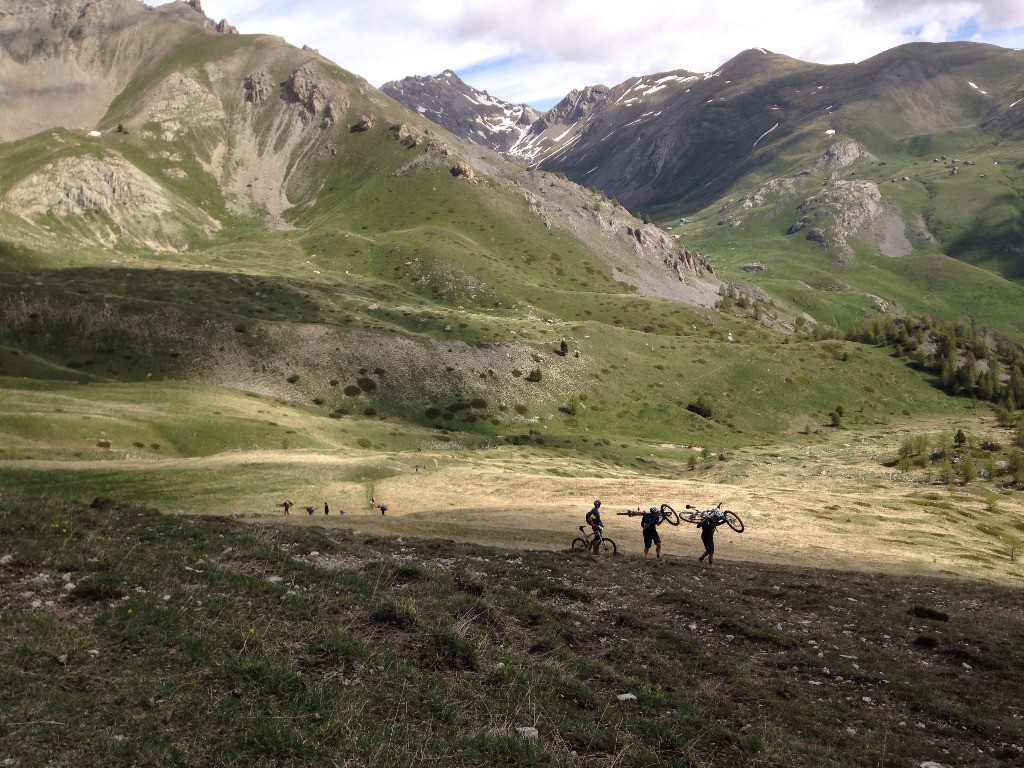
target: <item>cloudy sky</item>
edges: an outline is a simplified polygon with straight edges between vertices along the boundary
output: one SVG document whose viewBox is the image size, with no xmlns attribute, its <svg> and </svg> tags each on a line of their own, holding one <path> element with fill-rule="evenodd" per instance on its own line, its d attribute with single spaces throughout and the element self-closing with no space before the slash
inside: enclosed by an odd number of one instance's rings
<svg viewBox="0 0 1024 768">
<path fill-rule="evenodd" d="M 546 109 L 572 89 L 600 83 L 612 86 L 632 76 L 671 70 L 711 71 L 744 49 L 759 47 L 815 63 L 856 62 L 905 42 L 971 40 L 1024 49 L 1024 0 L 681 0 L 350 0 L 201 0 L 205 13 L 216 21 L 225 18 L 243 33 L 273 33 L 298 46 L 308 45 L 346 69 L 378 85 L 410 75 L 433 75 L 450 68 L 468 83 L 504 100 Z"/>
</svg>

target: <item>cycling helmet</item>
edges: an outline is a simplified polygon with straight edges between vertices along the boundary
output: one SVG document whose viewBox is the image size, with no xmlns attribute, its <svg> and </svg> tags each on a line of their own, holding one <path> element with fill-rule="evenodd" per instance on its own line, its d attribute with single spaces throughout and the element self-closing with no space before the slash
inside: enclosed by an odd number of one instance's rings
<svg viewBox="0 0 1024 768">
<path fill-rule="evenodd" d="M 656 507 L 652 507 L 654 506 L 650 507 L 650 512 L 653 513 L 658 513 L 659 509 Z"/>
<path fill-rule="evenodd" d="M 594 506 L 597 507 L 601 506 L 601 501 L 599 500 L 595 500 L 594 502 Z"/>
</svg>

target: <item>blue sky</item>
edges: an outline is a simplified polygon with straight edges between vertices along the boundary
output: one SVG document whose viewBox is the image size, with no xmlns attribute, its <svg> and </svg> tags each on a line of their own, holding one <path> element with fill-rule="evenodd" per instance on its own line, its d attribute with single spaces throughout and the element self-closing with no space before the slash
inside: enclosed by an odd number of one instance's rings
<svg viewBox="0 0 1024 768">
<path fill-rule="evenodd" d="M 468 83 L 504 100 L 546 109 L 571 90 L 599 83 L 613 86 L 632 76 L 672 70 L 712 71 L 744 49 L 759 47 L 802 60 L 828 64 L 859 61 L 905 42 L 971 40 L 1024 49 L 1024 0 L 717 0 L 631 0 L 612 3 L 601 0 L 292 0 L 201 0 L 205 13 L 216 21 L 225 18 L 242 32 L 276 34 L 298 46 L 307 45 L 376 86 L 410 75 L 433 75 L 450 68 Z"/>
</svg>

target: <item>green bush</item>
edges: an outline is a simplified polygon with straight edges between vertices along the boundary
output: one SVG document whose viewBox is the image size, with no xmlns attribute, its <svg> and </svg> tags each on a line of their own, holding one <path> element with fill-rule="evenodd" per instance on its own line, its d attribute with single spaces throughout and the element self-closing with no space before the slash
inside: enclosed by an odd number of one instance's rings
<svg viewBox="0 0 1024 768">
<path fill-rule="evenodd" d="M 714 409 L 714 404 L 712 399 L 704 393 L 700 393 L 697 398 L 686 406 L 687 410 L 709 420 L 713 419 Z"/>
</svg>

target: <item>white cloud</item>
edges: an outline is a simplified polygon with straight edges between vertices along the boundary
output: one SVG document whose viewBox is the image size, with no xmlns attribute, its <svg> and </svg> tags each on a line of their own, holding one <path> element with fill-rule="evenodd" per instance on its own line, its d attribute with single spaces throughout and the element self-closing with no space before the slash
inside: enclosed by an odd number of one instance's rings
<svg viewBox="0 0 1024 768">
<path fill-rule="evenodd" d="M 709 72 L 746 48 L 761 47 L 809 62 L 832 63 L 858 61 L 905 42 L 962 39 L 990 40 L 1007 46 L 1024 46 L 1024 3 L 1019 0 L 765 0 L 720 0 L 714 4 L 685 0 L 632 0 L 612 5 L 586 0 L 295 0 L 285 3 L 238 0 L 203 0 L 204 11 L 215 20 L 226 18 L 244 33 L 262 32 L 279 35 L 296 45 L 308 44 L 343 67 L 377 85 L 409 75 L 435 74 L 447 68 L 474 73 L 469 83 L 505 100 L 535 102 L 560 97 L 572 89 L 599 83 L 614 85 L 631 76 L 678 69 Z"/>
</svg>

